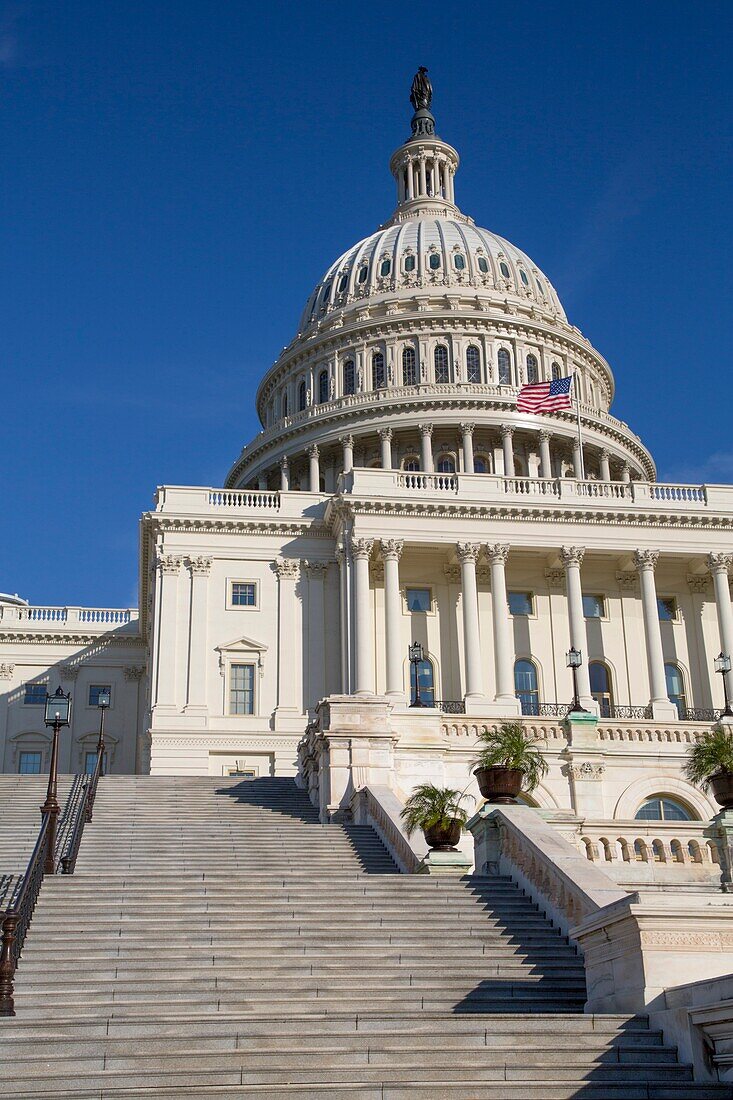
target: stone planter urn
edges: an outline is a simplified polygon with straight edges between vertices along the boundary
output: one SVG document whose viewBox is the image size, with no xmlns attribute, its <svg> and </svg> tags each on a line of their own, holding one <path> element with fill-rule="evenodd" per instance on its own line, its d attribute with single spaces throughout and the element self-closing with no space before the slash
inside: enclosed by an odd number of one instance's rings
<svg viewBox="0 0 733 1100">
<path fill-rule="evenodd" d="M 710 777 L 710 783 L 715 800 L 725 809 L 729 809 L 733 808 L 733 773 L 726 771 L 720 771 Z"/>
<path fill-rule="evenodd" d="M 438 824 L 423 829 L 425 840 L 431 849 L 437 851 L 454 851 L 461 838 L 461 823 L 453 818 L 448 825 Z"/>
<path fill-rule="evenodd" d="M 482 795 L 489 803 L 506 804 L 515 803 L 521 790 L 524 777 L 524 772 L 520 769 L 495 765 L 487 767 L 479 767 L 474 772 Z"/>
</svg>

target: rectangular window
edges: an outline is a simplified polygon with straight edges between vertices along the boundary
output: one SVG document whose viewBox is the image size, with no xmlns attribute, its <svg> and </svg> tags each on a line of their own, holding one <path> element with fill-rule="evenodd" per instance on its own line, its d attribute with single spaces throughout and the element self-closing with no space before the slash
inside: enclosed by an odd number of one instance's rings
<svg viewBox="0 0 733 1100">
<path fill-rule="evenodd" d="M 600 595 L 591 595 L 583 594 L 582 598 L 584 618 L 588 619 L 605 617 L 605 598 Z"/>
<path fill-rule="evenodd" d="M 232 607 L 256 607 L 257 601 L 257 586 L 255 582 L 241 582 L 233 581 L 231 583 L 230 598 Z"/>
<path fill-rule="evenodd" d="M 657 597 L 658 612 L 660 621 L 676 621 L 678 616 L 678 611 L 676 598 L 672 597 Z"/>
<path fill-rule="evenodd" d="M 92 775 L 96 767 L 97 755 L 96 751 L 88 751 L 85 755 L 85 774 Z M 103 771 L 107 773 L 107 754 L 106 751 L 103 755 Z"/>
<path fill-rule="evenodd" d="M 533 614 L 533 598 L 531 592 L 508 592 L 508 606 L 510 615 L 515 616 L 529 616 Z"/>
<path fill-rule="evenodd" d="M 407 608 L 409 612 L 422 612 L 426 613 L 431 611 L 432 603 L 431 592 L 429 588 L 406 588 L 406 594 Z"/>
<path fill-rule="evenodd" d="M 111 692 L 111 688 L 110 685 L 94 684 L 89 687 L 88 705 L 91 707 L 98 707 L 99 703 L 99 695 L 103 692 Z"/>
<path fill-rule="evenodd" d="M 24 705 L 44 705 L 47 697 L 47 688 L 45 683 L 25 683 Z"/>
<path fill-rule="evenodd" d="M 230 714 L 237 715 L 254 715 L 254 698 L 255 666 L 251 664 L 232 664 L 230 671 Z"/>
<path fill-rule="evenodd" d="M 19 774 L 40 774 L 41 768 L 41 753 L 25 751 L 20 753 L 18 770 Z"/>
</svg>

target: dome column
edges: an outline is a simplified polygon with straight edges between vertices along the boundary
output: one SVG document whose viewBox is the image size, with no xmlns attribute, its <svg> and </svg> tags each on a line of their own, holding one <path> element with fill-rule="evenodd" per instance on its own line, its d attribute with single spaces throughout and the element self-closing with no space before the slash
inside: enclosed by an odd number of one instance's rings
<svg viewBox="0 0 733 1100">
<path fill-rule="evenodd" d="M 354 692 L 358 695 L 374 695 L 373 638 L 370 609 L 369 561 L 375 540 L 363 538 L 352 538 L 352 553 L 354 573 L 354 629 L 355 651 L 355 677 Z"/>
<path fill-rule="evenodd" d="M 504 477 L 513 477 L 515 473 L 513 442 L 513 437 L 514 429 L 511 425 L 503 424 L 501 426 L 503 457 L 504 461 Z"/>
<path fill-rule="evenodd" d="M 600 474 L 602 482 L 610 482 L 611 480 L 609 453 L 606 449 L 602 449 L 599 456 L 600 468 Z"/>
<path fill-rule="evenodd" d="M 308 449 L 309 465 L 310 493 L 318 493 L 320 490 L 320 480 L 319 447 L 315 444 Z"/>
<path fill-rule="evenodd" d="M 652 714 L 655 719 L 674 719 L 678 717 L 677 707 L 668 699 L 659 613 L 655 581 L 655 569 L 659 555 L 659 551 L 643 550 L 634 553 L 634 562 L 639 574 L 642 607 L 646 645 Z"/>
<path fill-rule="evenodd" d="M 421 465 L 423 473 L 434 473 L 434 468 L 432 445 L 432 441 L 433 423 L 424 423 L 419 426 L 421 434 Z"/>
<path fill-rule="evenodd" d="M 383 469 L 388 470 L 392 470 L 392 451 L 391 444 L 393 432 L 391 428 L 380 429 L 379 434 L 381 446 L 381 464 Z"/>
<path fill-rule="evenodd" d="M 551 432 L 547 429 L 542 428 L 538 433 L 539 441 L 540 465 L 540 476 L 544 479 L 552 479 L 552 469 L 550 445 Z"/>
<path fill-rule="evenodd" d="M 630 466 L 628 462 L 624 462 L 622 466 L 621 475 L 621 481 L 626 484 L 630 483 L 631 479 Z"/>
<path fill-rule="evenodd" d="M 404 701 L 403 652 L 401 634 L 401 612 L 399 576 L 399 564 L 404 544 L 401 540 L 390 539 L 381 541 L 381 555 L 384 566 L 385 633 L 386 695 L 396 701 Z"/>
<path fill-rule="evenodd" d="M 286 456 L 280 459 L 280 491 L 289 491 L 289 481 L 290 475 L 288 458 Z"/>
<path fill-rule="evenodd" d="M 353 470 L 354 462 L 354 443 L 353 436 L 349 435 L 340 438 L 339 442 L 341 443 L 343 450 L 343 473 L 348 474 Z"/>
<path fill-rule="evenodd" d="M 258 491 L 266 491 L 268 487 L 267 482 L 267 475 L 263 472 L 258 475 Z"/>
<path fill-rule="evenodd" d="M 574 477 L 579 480 L 583 480 L 584 478 L 583 458 L 582 449 L 580 441 L 576 439 L 573 443 L 573 448 L 572 457 Z"/>
<path fill-rule="evenodd" d="M 474 474 L 474 468 L 473 434 L 475 426 L 473 423 L 461 423 L 463 456 L 464 472 L 468 474 Z"/>
</svg>

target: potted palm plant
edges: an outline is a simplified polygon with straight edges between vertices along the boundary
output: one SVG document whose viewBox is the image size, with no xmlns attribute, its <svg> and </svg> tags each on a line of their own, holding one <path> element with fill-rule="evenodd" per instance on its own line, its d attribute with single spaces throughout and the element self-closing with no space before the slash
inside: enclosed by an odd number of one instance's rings
<svg viewBox="0 0 733 1100">
<path fill-rule="evenodd" d="M 408 837 L 418 829 L 422 829 L 427 843 L 431 849 L 442 851 L 453 850 L 460 839 L 462 829 L 467 820 L 467 813 L 459 804 L 466 796 L 453 789 L 443 788 L 428 783 L 417 786 L 407 800 L 401 814 Z"/>
<path fill-rule="evenodd" d="M 494 727 L 485 729 L 479 735 L 479 751 L 471 765 L 474 771 L 482 795 L 491 803 L 513 803 L 522 789 L 529 792 L 535 789 L 549 768 L 536 744 L 536 740 L 520 722 L 506 722 Z"/>
<path fill-rule="evenodd" d="M 684 770 L 688 779 L 705 791 L 711 790 L 715 799 L 724 809 L 733 808 L 733 731 L 720 725 L 701 735 L 697 742 L 687 749 L 687 759 Z"/>
</svg>

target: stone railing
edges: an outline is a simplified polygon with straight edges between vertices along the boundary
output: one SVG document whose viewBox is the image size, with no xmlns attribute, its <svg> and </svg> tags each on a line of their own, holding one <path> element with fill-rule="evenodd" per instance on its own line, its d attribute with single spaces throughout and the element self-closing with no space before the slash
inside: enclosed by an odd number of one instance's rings
<svg viewBox="0 0 733 1100">
<path fill-rule="evenodd" d="M 329 495 L 297 490 L 287 491 L 268 491 L 203 487 L 162 486 L 158 488 L 155 497 L 155 512 L 164 514 L 216 518 L 217 522 L 242 517 L 267 519 L 272 516 L 281 520 L 309 518 L 319 520 L 324 512 Z"/>
<path fill-rule="evenodd" d="M 356 824 L 370 825 L 377 833 L 402 873 L 412 874 L 417 872 L 428 851 L 428 847 L 422 835 L 409 837 L 402 823 L 400 815 L 403 805 L 395 793 L 389 787 L 374 785 L 360 788 L 353 793 L 351 800 L 352 815 Z"/>
<path fill-rule="evenodd" d="M 137 630 L 138 622 L 138 610 L 134 608 L 89 608 L 57 606 L 0 605 L 0 629 L 23 628 L 37 629 L 48 628 L 70 630 L 77 628 L 107 630 L 111 628 L 126 627 Z"/>
<path fill-rule="evenodd" d="M 408 490 L 425 490 L 442 493 L 444 492 L 457 493 L 458 489 L 458 479 L 456 474 L 430 474 L 415 472 L 397 473 L 397 482 L 398 488 Z"/>
<path fill-rule="evenodd" d="M 590 862 L 598 864 L 619 884 L 631 889 L 642 888 L 657 888 L 721 889 L 726 851 L 715 827 L 704 821 L 657 822 L 640 820 L 592 822 L 585 820 L 574 837 L 576 847 Z"/>
<path fill-rule="evenodd" d="M 280 507 L 280 493 L 276 491 L 242 490 L 220 490 L 210 489 L 209 494 L 209 505 L 214 508 L 263 509 L 278 511 Z"/>
</svg>

